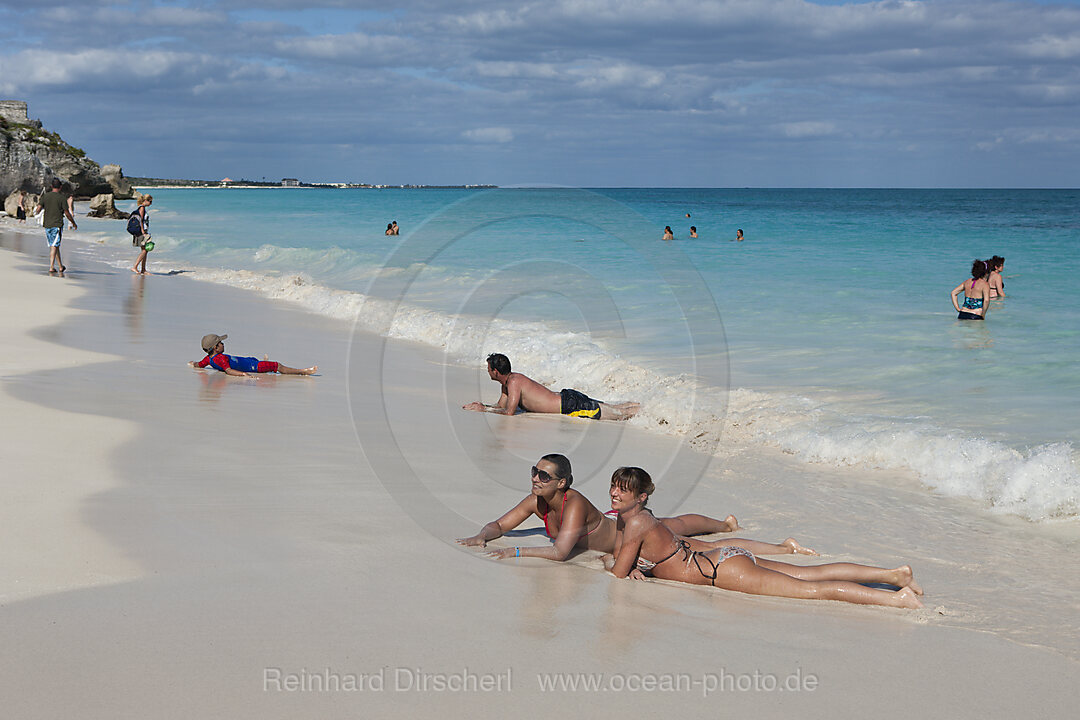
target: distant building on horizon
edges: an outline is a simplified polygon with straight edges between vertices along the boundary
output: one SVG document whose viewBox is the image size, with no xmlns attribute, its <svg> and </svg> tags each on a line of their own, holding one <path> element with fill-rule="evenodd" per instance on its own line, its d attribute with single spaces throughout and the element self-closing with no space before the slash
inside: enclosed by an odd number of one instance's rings
<svg viewBox="0 0 1080 720">
<path fill-rule="evenodd" d="M 280 181 L 283 187 L 299 187 L 300 181 L 296 178 L 284 178 Z"/>
</svg>

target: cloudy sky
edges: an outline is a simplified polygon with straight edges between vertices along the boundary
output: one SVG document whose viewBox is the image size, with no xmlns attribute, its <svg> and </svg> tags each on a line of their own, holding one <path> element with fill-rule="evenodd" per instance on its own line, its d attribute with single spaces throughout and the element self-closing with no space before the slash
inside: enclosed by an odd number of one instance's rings
<svg viewBox="0 0 1080 720">
<path fill-rule="evenodd" d="M 102 163 L 118 162 L 128 175 L 216 179 L 221 177 L 430 184 L 487 183 L 587 186 L 820 187 L 1080 187 L 1080 0 L 887 0 L 879 2 L 779 0 L 379 0 L 155 0 L 116 2 L 0 0 L 0 99 L 28 100 L 31 115 Z"/>
</svg>

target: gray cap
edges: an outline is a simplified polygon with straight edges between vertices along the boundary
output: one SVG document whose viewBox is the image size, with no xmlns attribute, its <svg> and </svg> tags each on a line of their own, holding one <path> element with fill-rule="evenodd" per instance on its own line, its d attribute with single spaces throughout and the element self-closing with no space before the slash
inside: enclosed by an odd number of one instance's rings
<svg viewBox="0 0 1080 720">
<path fill-rule="evenodd" d="M 218 343 L 223 341 L 229 336 L 226 334 L 221 335 L 215 334 L 208 334 L 202 337 L 201 346 L 206 353 L 211 353 Z"/>
</svg>

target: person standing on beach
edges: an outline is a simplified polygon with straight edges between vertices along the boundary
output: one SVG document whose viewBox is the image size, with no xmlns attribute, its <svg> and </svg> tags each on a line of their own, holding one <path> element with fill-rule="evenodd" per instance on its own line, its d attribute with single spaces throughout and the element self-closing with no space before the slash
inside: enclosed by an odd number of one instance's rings
<svg viewBox="0 0 1080 720">
<path fill-rule="evenodd" d="M 631 402 L 608 404 L 595 400 L 576 390 L 564 389 L 558 394 L 522 374 L 512 372 L 510 361 L 504 354 L 494 353 L 487 357 L 488 378 L 501 384 L 502 392 L 496 405 L 486 405 L 480 402 L 473 402 L 463 406 L 465 410 L 496 413 L 513 416 L 519 408 L 528 412 L 560 414 L 594 419 L 627 420 L 640 409 L 639 403 Z"/>
<path fill-rule="evenodd" d="M 67 205 L 66 199 L 60 192 L 63 183 L 58 177 L 54 177 L 51 182 L 51 191 L 42 194 L 34 213 L 44 210 L 43 226 L 46 232 L 47 243 L 50 249 L 50 274 L 57 271 L 55 266 L 59 264 L 59 271 L 61 275 L 66 269 L 62 262 L 60 250 L 65 214 L 70 222 L 72 229 L 77 229 L 77 225 Z"/>
<path fill-rule="evenodd" d="M 21 224 L 25 224 L 26 220 L 26 203 L 27 199 L 26 192 L 20 189 L 19 195 L 18 206 L 16 212 L 16 217 L 20 225 Z"/>
<path fill-rule="evenodd" d="M 132 213 L 131 218 L 138 219 L 140 233 L 133 236 L 133 245 L 140 247 L 140 253 L 131 269 L 134 274 L 148 274 L 146 266 L 149 251 L 153 248 L 152 244 L 147 246 L 150 241 L 148 209 L 154 200 L 151 194 L 140 196 L 136 210 Z"/>
<path fill-rule="evenodd" d="M 67 202 L 68 214 L 69 218 L 73 218 L 75 213 L 74 204 L 74 198 L 73 193 L 67 194 Z M 71 229 L 75 229 L 74 221 L 72 219 L 71 225 Z"/>
</svg>

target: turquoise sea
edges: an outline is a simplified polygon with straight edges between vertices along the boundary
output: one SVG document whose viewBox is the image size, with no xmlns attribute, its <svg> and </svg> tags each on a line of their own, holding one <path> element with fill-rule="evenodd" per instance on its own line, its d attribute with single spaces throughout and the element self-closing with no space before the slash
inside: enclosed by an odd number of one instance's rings
<svg viewBox="0 0 1080 720">
<path fill-rule="evenodd" d="M 358 321 L 361 327 L 442 347 L 453 362 L 480 363 L 487 352 L 504 351 L 519 370 L 553 386 L 574 386 L 602 399 L 643 401 L 645 412 L 634 422 L 661 432 L 770 445 L 814 462 L 912 470 L 931 492 L 970 497 L 982 506 L 1043 522 L 1074 521 L 1080 512 L 1080 304 L 1067 288 L 1080 269 L 1080 190 L 521 189 L 299 189 L 154 189 L 151 229 L 157 244 L 150 266 L 198 269 L 197 277 L 303 303 L 311 312 Z M 968 274 L 972 259 L 1004 255 L 1006 292 L 983 323 L 957 322 L 948 295 Z M 119 251 L 131 245 L 118 222 L 115 233 L 100 232 L 101 239 Z M 384 236 L 389 221 L 399 222 L 401 236 Z M 660 241 L 665 224 L 674 229 L 675 241 Z M 746 241 L 732 241 L 741 227 Z"/>
</svg>

